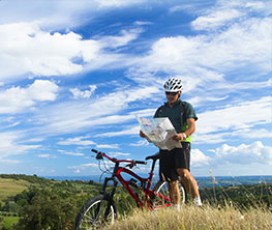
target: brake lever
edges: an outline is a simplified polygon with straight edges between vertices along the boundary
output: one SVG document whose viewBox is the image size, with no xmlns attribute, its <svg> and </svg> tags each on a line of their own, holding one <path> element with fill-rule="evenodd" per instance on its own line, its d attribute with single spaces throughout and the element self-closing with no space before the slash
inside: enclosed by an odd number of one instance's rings
<svg viewBox="0 0 272 230">
<path fill-rule="evenodd" d="M 129 167 L 131 169 L 137 164 L 133 163 L 135 162 L 128 164 L 124 167 Z"/>
<path fill-rule="evenodd" d="M 97 161 L 98 160 L 102 160 L 103 158 L 102 153 L 100 152 L 98 152 L 96 156 Z"/>
</svg>

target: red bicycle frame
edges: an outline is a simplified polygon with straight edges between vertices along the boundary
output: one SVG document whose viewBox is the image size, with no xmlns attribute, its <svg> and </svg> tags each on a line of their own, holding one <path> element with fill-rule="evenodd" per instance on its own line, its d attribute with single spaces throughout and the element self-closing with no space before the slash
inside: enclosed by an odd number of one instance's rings
<svg viewBox="0 0 272 230">
<path fill-rule="evenodd" d="M 96 159 L 100 160 L 104 157 L 111 161 L 115 163 L 115 166 L 112 173 L 112 176 L 105 178 L 104 184 L 101 193 L 104 194 L 109 181 L 113 181 L 113 189 L 111 194 L 107 194 L 113 199 L 114 194 L 119 180 L 122 185 L 128 192 L 133 199 L 134 199 L 138 206 L 142 208 L 146 207 L 150 210 L 153 210 L 155 208 L 152 201 L 157 197 L 165 202 L 164 204 L 156 206 L 156 208 L 166 207 L 171 205 L 170 198 L 166 196 L 151 189 L 152 181 L 154 175 L 153 171 L 154 171 L 156 161 L 158 158 L 156 155 L 145 158 L 147 159 L 151 159 L 153 160 L 150 172 L 148 174 L 150 175 L 146 178 L 143 178 L 131 170 L 125 167 L 132 168 L 138 164 L 144 164 L 148 163 L 144 161 L 128 160 L 119 160 L 115 158 L 112 158 L 105 154 L 94 149 L 91 150 L 97 154 Z M 144 200 L 142 200 L 134 190 L 136 186 L 143 192 L 144 196 Z M 131 176 L 131 180 L 126 180 L 122 174 Z M 120 163 L 129 163 L 124 167 L 119 167 Z M 140 187 L 136 185 L 136 181 L 140 182 Z"/>
</svg>

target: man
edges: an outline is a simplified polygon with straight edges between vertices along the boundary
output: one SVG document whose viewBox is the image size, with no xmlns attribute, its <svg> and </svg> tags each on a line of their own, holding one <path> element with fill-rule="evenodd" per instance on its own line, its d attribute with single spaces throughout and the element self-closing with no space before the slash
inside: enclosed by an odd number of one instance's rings
<svg viewBox="0 0 272 230">
<path fill-rule="evenodd" d="M 202 205 L 197 183 L 196 181 L 190 172 L 190 153 L 192 137 L 191 136 L 195 131 L 195 121 L 198 119 L 191 104 L 180 100 L 180 97 L 182 93 L 182 81 L 177 78 L 169 78 L 164 85 L 164 90 L 166 95 L 167 101 L 165 104 L 158 108 L 154 116 L 155 118 L 164 117 L 168 117 L 172 123 L 177 133 L 173 138 L 175 140 L 181 142 L 182 148 L 175 148 L 170 151 L 160 149 L 160 175 L 162 179 L 168 181 L 169 194 L 172 202 L 179 210 L 180 196 L 178 185 L 178 176 L 181 179 L 187 191 L 191 196 L 195 205 L 200 206 Z M 144 133 L 140 130 L 140 136 L 145 137 Z"/>
</svg>

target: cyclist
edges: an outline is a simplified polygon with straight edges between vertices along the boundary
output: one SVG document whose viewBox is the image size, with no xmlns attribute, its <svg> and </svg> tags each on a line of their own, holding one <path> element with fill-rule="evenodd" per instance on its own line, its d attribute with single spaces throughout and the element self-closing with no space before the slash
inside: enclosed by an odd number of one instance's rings
<svg viewBox="0 0 272 230">
<path fill-rule="evenodd" d="M 167 101 L 165 104 L 158 108 L 154 116 L 155 118 L 162 117 L 168 117 L 172 123 L 177 133 L 173 138 L 175 140 L 181 142 L 182 148 L 175 148 L 170 151 L 160 149 L 160 175 L 162 179 L 167 181 L 171 201 L 177 209 L 179 209 L 180 199 L 180 195 L 178 185 L 178 177 L 180 177 L 187 191 L 191 196 L 195 205 L 200 206 L 202 205 L 197 183 L 196 181 L 190 172 L 190 152 L 192 139 L 191 135 L 195 132 L 195 121 L 198 119 L 195 113 L 194 109 L 190 103 L 179 100 L 183 90 L 182 81 L 178 78 L 169 78 L 164 85 L 164 90 L 166 95 Z M 146 137 L 144 133 L 140 130 L 140 137 Z"/>
</svg>

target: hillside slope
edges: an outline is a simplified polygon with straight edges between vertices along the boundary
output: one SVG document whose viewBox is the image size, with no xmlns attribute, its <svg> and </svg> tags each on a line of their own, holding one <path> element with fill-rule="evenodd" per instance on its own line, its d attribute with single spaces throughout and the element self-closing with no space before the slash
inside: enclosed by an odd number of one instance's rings
<svg viewBox="0 0 272 230">
<path fill-rule="evenodd" d="M 20 180 L 9 178 L 0 178 L 0 202 L 8 198 L 6 197 L 10 197 L 20 193 L 26 189 L 31 184 L 27 181 L 23 180 L 20 179 Z"/>
</svg>

